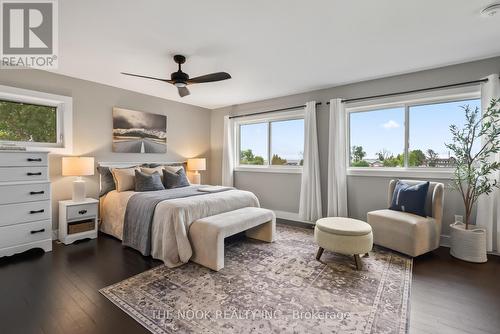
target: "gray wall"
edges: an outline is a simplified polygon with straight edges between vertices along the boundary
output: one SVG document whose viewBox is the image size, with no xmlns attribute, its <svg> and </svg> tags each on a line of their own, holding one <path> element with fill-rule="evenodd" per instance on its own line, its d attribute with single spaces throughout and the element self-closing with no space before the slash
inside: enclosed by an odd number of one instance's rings
<svg viewBox="0 0 500 334">
<path fill-rule="evenodd" d="M 325 103 L 332 98 L 350 98 L 409 90 L 478 79 L 487 75 L 500 72 L 500 57 L 484 60 L 380 79 L 368 81 L 321 90 L 217 109 L 212 111 L 211 126 L 211 162 L 210 167 L 211 179 L 212 183 L 220 183 L 221 175 L 223 120 L 223 116 L 227 114 L 235 115 L 299 105 L 312 100 L 324 103 L 317 109 L 317 119 L 321 175 L 322 185 L 323 208 L 326 209 L 328 138 L 328 107 Z M 294 212 L 298 212 L 300 183 L 300 176 L 293 174 L 285 174 L 278 176 L 274 174 L 237 172 L 235 176 L 235 183 L 237 187 L 254 191 L 260 197 L 262 206 L 273 209 Z M 369 210 L 386 207 L 386 192 L 389 178 L 374 177 L 348 176 L 348 189 L 349 209 L 351 217 L 364 218 Z M 447 188 L 445 203 L 445 212 L 443 228 L 443 234 L 448 234 L 448 224 L 452 222 L 454 214 L 463 214 L 459 198 Z"/>
<path fill-rule="evenodd" d="M 210 129 L 208 125 L 210 121 L 210 110 L 95 83 L 43 71 L 29 70 L 1 70 L 0 75 L 0 84 L 61 95 L 73 96 L 73 127 L 74 155 L 94 156 L 97 161 L 116 162 L 120 161 L 131 162 L 137 162 L 183 161 L 187 158 L 198 156 L 209 159 L 210 149 Z M 167 115 L 167 154 L 134 154 L 112 153 L 112 110 L 113 106 Z M 73 177 L 61 177 L 61 156 L 51 155 L 50 162 L 50 176 L 52 183 L 53 215 L 53 226 L 57 229 L 57 200 L 71 198 Z M 97 199 L 98 191 L 98 176 L 87 177 L 87 195 Z M 202 181 L 208 181 L 209 173 L 202 173 Z"/>
</svg>

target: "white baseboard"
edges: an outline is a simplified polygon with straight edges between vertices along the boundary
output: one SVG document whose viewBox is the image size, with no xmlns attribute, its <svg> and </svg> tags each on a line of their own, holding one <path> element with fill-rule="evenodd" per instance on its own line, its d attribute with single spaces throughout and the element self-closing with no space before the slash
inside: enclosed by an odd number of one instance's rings
<svg viewBox="0 0 500 334">
<path fill-rule="evenodd" d="M 449 248 L 451 244 L 450 241 L 450 236 L 448 235 L 441 235 L 440 238 L 440 246 L 444 247 L 448 247 Z"/>
<path fill-rule="evenodd" d="M 299 214 L 297 213 L 290 212 L 277 210 L 272 210 L 274 211 L 277 218 L 293 221 L 309 224 L 314 225 L 314 223 L 312 222 L 303 220 L 299 218 Z"/>
<path fill-rule="evenodd" d="M 52 230 L 52 240 L 58 240 L 58 229 L 54 229 L 56 230 Z"/>
</svg>

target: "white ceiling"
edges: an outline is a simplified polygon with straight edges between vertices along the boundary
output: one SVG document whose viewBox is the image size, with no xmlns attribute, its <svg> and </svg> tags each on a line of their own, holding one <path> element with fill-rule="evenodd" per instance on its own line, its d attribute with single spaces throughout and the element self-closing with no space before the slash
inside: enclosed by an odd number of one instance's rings
<svg viewBox="0 0 500 334">
<path fill-rule="evenodd" d="M 412 1 L 390 0 L 365 1 L 327 0 L 212 0 L 208 1 L 132 0 L 59 0 L 59 73 L 182 102 L 212 108 L 259 100 L 359 81 L 500 55 L 500 15 L 486 19 L 479 14 L 482 8 L 494 0 L 424 0 Z M 184 54 L 189 59 L 183 68 L 191 77 L 218 71 L 228 71 L 234 78 L 223 82 L 190 86 L 191 95 L 181 99 L 173 85 L 120 75 L 122 71 L 167 78 L 177 68 L 170 56 L 177 53 Z"/>
</svg>

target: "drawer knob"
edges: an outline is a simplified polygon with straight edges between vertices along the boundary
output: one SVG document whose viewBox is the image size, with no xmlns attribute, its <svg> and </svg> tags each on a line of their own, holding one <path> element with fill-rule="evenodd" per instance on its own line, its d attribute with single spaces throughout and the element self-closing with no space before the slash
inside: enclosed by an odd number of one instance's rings
<svg viewBox="0 0 500 334">
<path fill-rule="evenodd" d="M 39 176 L 43 174 L 40 172 L 32 173 L 34 172 L 28 172 L 27 175 L 30 176 Z"/>
<path fill-rule="evenodd" d="M 44 194 L 44 191 L 32 191 L 31 190 L 30 195 L 33 195 Z"/>
<path fill-rule="evenodd" d="M 40 162 L 43 160 L 40 158 L 27 158 L 27 161 L 30 162 Z"/>
<path fill-rule="evenodd" d="M 85 210 L 81 210 L 77 212 L 82 215 L 87 213 L 87 210 L 83 209 Z"/>
<path fill-rule="evenodd" d="M 44 228 L 39 230 L 33 230 L 29 232 L 32 234 L 33 234 L 45 232 L 45 229 Z"/>
<path fill-rule="evenodd" d="M 32 210 L 31 209 L 30 214 L 43 213 L 44 211 L 44 209 L 39 209 L 41 210 Z"/>
</svg>

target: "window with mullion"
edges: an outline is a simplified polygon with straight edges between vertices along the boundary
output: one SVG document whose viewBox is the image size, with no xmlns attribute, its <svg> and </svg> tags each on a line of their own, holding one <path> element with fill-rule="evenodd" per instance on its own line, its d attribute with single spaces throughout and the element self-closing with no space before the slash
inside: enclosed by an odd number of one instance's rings
<svg viewBox="0 0 500 334">
<path fill-rule="evenodd" d="M 238 161 L 240 166 L 259 166 L 276 167 L 280 166 L 295 167 L 300 167 L 303 163 L 304 135 L 304 118 L 291 118 L 272 120 L 259 122 L 243 123 L 238 125 L 239 136 Z"/>
<path fill-rule="evenodd" d="M 480 99 L 476 98 L 469 99 L 458 99 L 441 102 L 433 102 L 416 104 L 404 103 L 397 107 L 385 108 L 377 108 L 360 111 L 349 112 L 349 150 L 350 156 L 349 167 L 377 168 L 375 167 L 394 168 L 452 168 L 454 164 L 454 158 L 446 147 L 445 143 L 452 143 L 452 138 L 449 128 L 453 124 L 461 128 L 465 121 L 465 106 L 471 109 L 480 108 Z M 480 147 L 473 147 L 473 152 L 477 151 Z"/>
</svg>

